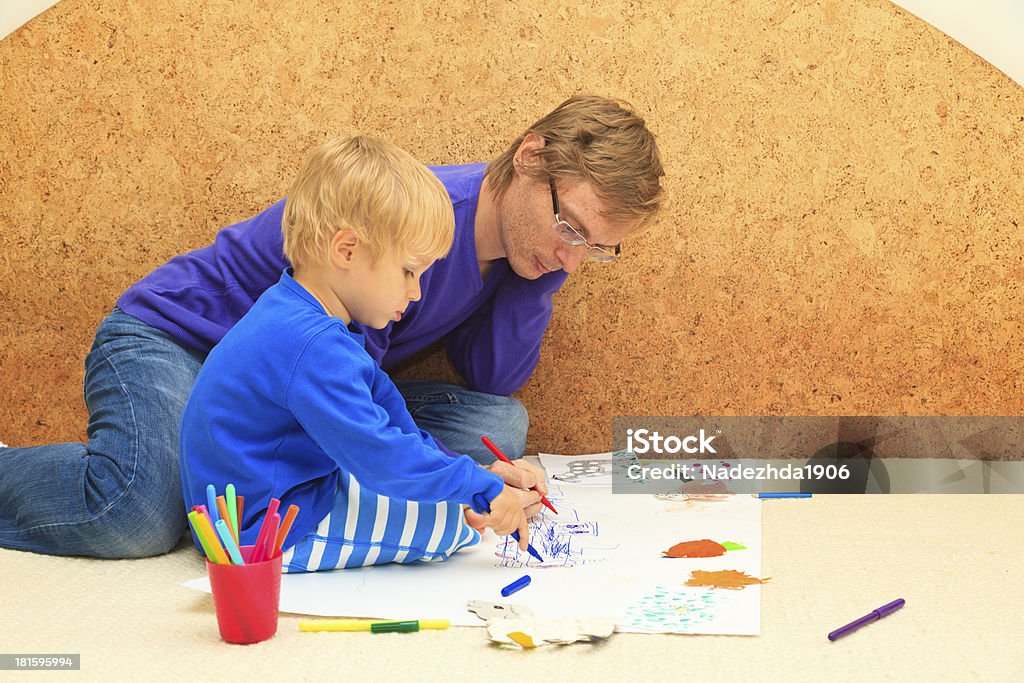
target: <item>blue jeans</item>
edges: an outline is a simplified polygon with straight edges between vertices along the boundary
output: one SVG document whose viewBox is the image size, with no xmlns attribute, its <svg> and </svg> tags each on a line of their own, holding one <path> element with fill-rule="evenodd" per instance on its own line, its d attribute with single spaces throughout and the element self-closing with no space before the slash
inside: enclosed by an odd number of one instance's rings
<svg viewBox="0 0 1024 683">
<path fill-rule="evenodd" d="M 0 449 L 0 547 L 50 554 L 116 558 L 148 557 L 171 551 L 186 531 L 178 462 L 179 420 L 205 355 L 182 346 L 170 336 L 116 308 L 101 323 L 86 361 L 84 392 L 89 415 L 87 442 Z M 486 463 L 493 459 L 479 444 L 480 434 L 489 434 L 512 457 L 520 457 L 525 446 L 526 412 L 516 399 L 485 395 L 460 387 L 419 382 L 402 382 L 413 387 L 409 405 L 419 425 L 457 452 L 468 452 Z"/>
<path fill-rule="evenodd" d="M 494 395 L 473 391 L 461 386 L 424 380 L 395 380 L 395 384 L 406 401 L 406 405 L 418 426 L 454 452 L 471 455 L 478 463 L 488 465 L 497 459 L 481 442 L 481 436 L 487 436 L 511 459 L 521 458 L 525 452 L 528 418 L 526 408 L 514 397 Z"/>
<path fill-rule="evenodd" d="M 88 443 L 67 443 L 0 450 L 0 546 L 43 553 L 108 558 L 144 557 L 169 552 L 186 531 L 178 464 L 178 428 L 182 412 L 204 356 L 184 348 L 166 334 L 115 308 L 101 323 L 85 363 L 84 395 L 89 414 Z"/>
</svg>

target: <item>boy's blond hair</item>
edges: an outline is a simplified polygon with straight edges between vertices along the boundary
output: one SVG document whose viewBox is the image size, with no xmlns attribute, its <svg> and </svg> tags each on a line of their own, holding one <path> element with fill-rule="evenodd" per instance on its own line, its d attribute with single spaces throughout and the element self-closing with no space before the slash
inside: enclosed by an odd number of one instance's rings
<svg viewBox="0 0 1024 683">
<path fill-rule="evenodd" d="M 388 142 L 364 136 L 329 140 L 309 153 L 287 196 L 282 223 L 285 255 L 294 267 L 323 263 L 327 257 L 330 239 L 342 228 L 351 228 L 368 249 L 374 264 L 385 254 L 398 253 L 401 258 L 432 260 L 446 256 L 451 246 L 454 234 L 454 211 L 447 191 L 436 176 L 407 152 Z"/>
<path fill-rule="evenodd" d="M 546 142 L 538 155 L 538 163 L 520 167 L 529 176 L 546 182 L 548 178 L 577 180 L 589 182 L 596 195 L 608 205 L 608 217 L 631 223 L 637 230 L 647 226 L 660 209 L 662 194 L 660 179 L 664 173 L 654 136 L 647 128 L 643 119 L 634 113 L 627 102 L 591 95 L 579 95 L 566 100 L 553 111 L 536 122 L 487 168 L 486 176 L 499 197 L 512 183 L 514 155 L 528 133 L 536 133 Z"/>
</svg>

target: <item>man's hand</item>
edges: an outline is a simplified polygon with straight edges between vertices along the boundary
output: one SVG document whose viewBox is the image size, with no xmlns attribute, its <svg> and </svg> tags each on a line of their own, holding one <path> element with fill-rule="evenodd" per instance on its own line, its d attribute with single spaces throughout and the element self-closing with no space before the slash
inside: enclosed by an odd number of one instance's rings
<svg viewBox="0 0 1024 683">
<path fill-rule="evenodd" d="M 538 498 L 548 495 L 548 488 L 544 478 L 544 474 L 541 469 L 521 459 L 514 461 L 510 464 L 497 460 L 485 468 L 500 476 L 508 486 L 520 489 L 533 489 L 536 485 L 536 491 L 539 495 L 524 510 L 527 517 L 531 517 L 542 509 Z"/>
</svg>

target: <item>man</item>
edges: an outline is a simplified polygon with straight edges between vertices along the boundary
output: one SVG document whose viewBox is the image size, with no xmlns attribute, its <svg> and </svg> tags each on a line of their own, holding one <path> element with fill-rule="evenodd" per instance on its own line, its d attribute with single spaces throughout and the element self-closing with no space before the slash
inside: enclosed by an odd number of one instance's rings
<svg viewBox="0 0 1024 683">
<path fill-rule="evenodd" d="M 424 297 L 384 330 L 363 329 L 367 350 L 385 370 L 443 338 L 451 361 L 469 388 L 416 380 L 397 383 L 417 424 L 453 452 L 472 454 L 481 463 L 493 460 L 479 445 L 479 437 L 486 433 L 513 458 L 523 455 L 528 422 L 525 408 L 509 395 L 526 381 L 538 363 L 541 340 L 552 313 L 551 297 L 584 259 L 614 262 L 624 237 L 648 225 L 659 210 L 663 171 L 654 137 L 624 103 L 591 95 L 571 98 L 537 122 L 492 163 L 432 168 L 451 196 L 457 229 L 449 258 L 435 263 L 420 279 Z M 184 531 L 178 463 L 178 432 L 181 414 L 205 355 L 288 266 L 282 251 L 283 199 L 253 218 L 221 230 L 211 246 L 173 258 L 127 290 L 101 325 L 86 360 L 85 395 L 90 415 L 87 442 L 0 449 L 0 546 L 43 553 L 115 558 L 148 556 L 171 551 Z M 512 486 L 528 487 L 537 482 L 533 471 L 498 463 L 489 466 Z"/>
</svg>

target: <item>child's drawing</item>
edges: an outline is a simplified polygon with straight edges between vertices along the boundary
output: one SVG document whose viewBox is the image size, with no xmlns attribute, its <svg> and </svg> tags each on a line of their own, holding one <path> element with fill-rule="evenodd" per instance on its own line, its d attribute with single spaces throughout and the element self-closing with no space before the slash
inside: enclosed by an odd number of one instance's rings
<svg viewBox="0 0 1024 683">
<path fill-rule="evenodd" d="M 720 512 L 734 507 L 736 494 L 695 493 L 657 493 L 654 497 L 658 500 L 663 502 L 665 511 L 700 511 L 715 510 Z"/>
<path fill-rule="evenodd" d="M 674 558 L 694 558 L 717 557 L 725 554 L 727 549 L 724 545 L 708 539 L 700 539 L 702 540 L 686 541 L 678 543 L 662 553 L 665 557 Z"/>
<path fill-rule="evenodd" d="M 499 558 L 498 566 L 539 568 L 552 567 L 574 567 L 607 560 L 607 551 L 613 551 L 618 544 L 599 541 L 601 526 L 597 521 L 584 519 L 571 501 L 556 487 L 550 491 L 549 498 L 559 511 L 557 517 L 546 510 L 530 519 L 530 542 L 545 561 L 540 562 L 520 550 L 515 540 L 510 537 L 503 538 L 496 547 L 495 555 Z"/>
<path fill-rule="evenodd" d="M 568 484 L 593 485 L 611 485 L 615 479 L 619 484 L 642 485 L 650 483 L 645 480 L 637 480 L 629 478 L 629 467 L 641 464 L 635 454 L 629 451 L 618 451 L 613 453 L 606 453 L 593 456 L 552 456 L 541 453 L 541 460 L 551 479 Z"/>
<path fill-rule="evenodd" d="M 724 588 L 736 590 L 742 589 L 746 586 L 764 583 L 769 579 L 761 579 L 750 576 L 743 572 L 734 570 L 708 571 L 692 570 L 690 579 L 686 582 L 686 586 L 701 586 L 715 588 Z"/>
<path fill-rule="evenodd" d="M 658 585 L 654 590 L 630 605 L 619 625 L 654 632 L 681 633 L 693 632 L 695 627 L 710 622 L 720 615 L 734 600 L 722 591 L 685 589 L 676 586 Z"/>
<path fill-rule="evenodd" d="M 566 471 L 560 472 L 552 476 L 553 479 L 568 483 L 578 483 L 585 479 L 611 474 L 612 471 L 611 462 L 607 460 L 586 459 L 580 458 L 579 460 L 575 460 L 568 463 Z"/>
<path fill-rule="evenodd" d="M 616 493 L 611 485 L 568 483 L 550 478 L 571 459 L 610 460 L 608 454 L 583 456 L 552 456 L 548 495 L 560 514 L 543 509 L 531 522 L 531 543 L 544 559 L 540 563 L 518 549 L 518 543 L 486 533 L 484 543 L 457 553 L 448 562 L 420 563 L 415 566 L 393 564 L 282 577 L 281 610 L 327 616 L 360 616 L 398 620 L 414 613 L 449 619 L 452 625 L 481 625 L 484 621 L 466 609 L 467 601 L 498 601 L 500 588 L 526 573 L 532 576 L 531 586 L 509 598 L 512 605 L 530 608 L 538 619 L 617 619 L 619 631 L 758 635 L 762 587 L 758 578 L 761 574 L 761 501 L 748 495 L 707 496 Z M 726 552 L 715 557 L 692 557 L 689 546 L 675 549 L 676 558 L 666 559 L 662 552 L 684 542 L 712 539 Z M 724 589 L 717 576 L 698 575 L 708 586 L 685 586 L 695 571 L 720 572 L 726 566 L 731 583 L 751 583 L 742 589 Z"/>
</svg>

